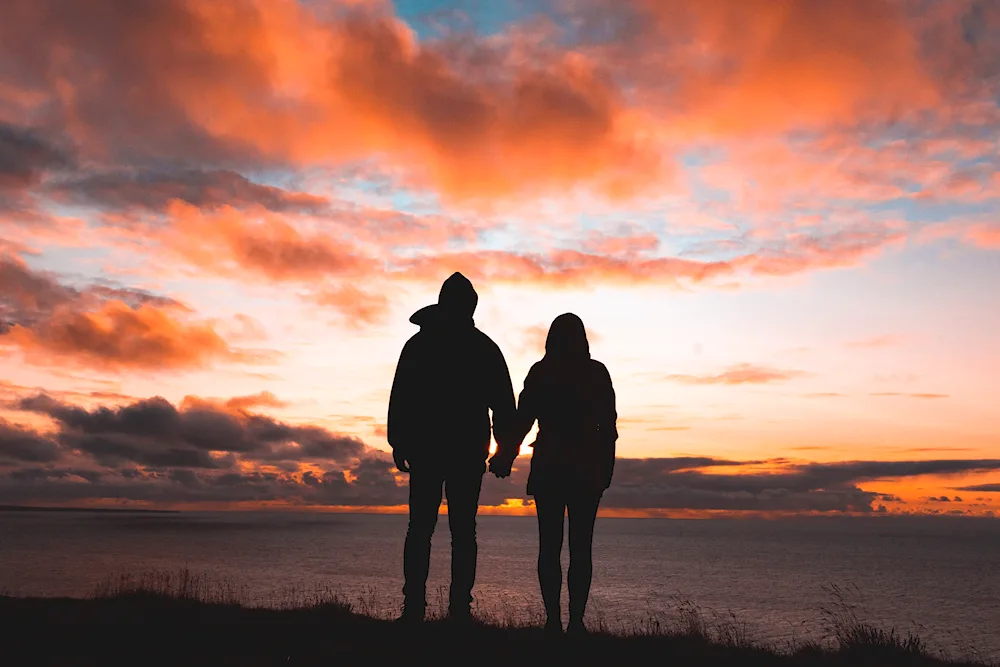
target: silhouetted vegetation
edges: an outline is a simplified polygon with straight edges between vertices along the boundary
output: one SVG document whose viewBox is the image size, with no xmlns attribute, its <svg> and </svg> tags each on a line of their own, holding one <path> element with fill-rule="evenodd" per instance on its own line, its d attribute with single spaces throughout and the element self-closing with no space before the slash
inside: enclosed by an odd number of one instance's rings
<svg viewBox="0 0 1000 667">
<path fill-rule="evenodd" d="M 4 650 L 14 664 L 87 665 L 128 664 L 318 665 L 347 664 L 448 664 L 474 661 L 476 665 L 598 665 L 643 664 L 761 666 L 799 666 L 986 665 L 974 657 L 950 660 L 931 654 L 919 638 L 863 623 L 839 589 L 831 589 L 836 603 L 827 611 L 831 641 L 777 647 L 754 639 L 751 628 L 734 617 L 713 619 L 692 604 L 682 602 L 670 623 L 660 617 L 614 629 L 602 619 L 590 623 L 592 634 L 579 638 L 545 636 L 541 611 L 536 618 L 477 613 L 476 624 L 451 624 L 439 610 L 418 627 L 401 626 L 388 621 L 393 611 L 379 608 L 375 592 L 350 600 L 332 590 L 288 591 L 265 607 L 252 605 L 245 589 L 183 570 L 174 573 L 150 572 L 112 577 L 98 586 L 90 599 L 0 597 L 0 623 L 7 638 Z"/>
</svg>

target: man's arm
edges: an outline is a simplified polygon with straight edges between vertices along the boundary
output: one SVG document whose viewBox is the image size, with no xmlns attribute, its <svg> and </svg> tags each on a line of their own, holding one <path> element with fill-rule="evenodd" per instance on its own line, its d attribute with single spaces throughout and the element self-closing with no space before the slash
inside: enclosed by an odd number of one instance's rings
<svg viewBox="0 0 1000 667">
<path fill-rule="evenodd" d="M 410 471 L 406 460 L 410 454 L 409 448 L 413 438 L 412 412 L 413 413 L 414 384 L 416 377 L 416 359 L 412 337 L 403 347 L 397 364 L 390 395 L 387 420 L 387 440 L 393 451 L 393 457 L 398 469 L 403 472 Z"/>
<path fill-rule="evenodd" d="M 508 367 L 501 351 L 494 343 L 493 346 L 491 376 L 491 386 L 489 406 L 493 413 L 493 431 L 497 446 L 496 457 L 501 460 L 513 460 L 517 456 L 520 445 L 519 439 L 515 443 L 517 414 L 513 389 Z"/>
</svg>

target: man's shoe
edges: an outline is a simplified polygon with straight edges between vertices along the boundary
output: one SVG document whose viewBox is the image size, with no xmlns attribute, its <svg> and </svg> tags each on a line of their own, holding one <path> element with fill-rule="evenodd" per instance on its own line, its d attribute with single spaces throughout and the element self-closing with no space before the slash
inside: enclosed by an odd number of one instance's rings
<svg viewBox="0 0 1000 667">
<path fill-rule="evenodd" d="M 563 629 L 561 619 L 557 618 L 548 618 L 544 626 L 544 631 L 547 636 L 561 636 L 563 633 Z"/>
<path fill-rule="evenodd" d="M 425 609 L 422 607 L 405 606 L 404 606 L 400 615 L 395 621 L 396 624 L 405 625 L 415 625 L 423 622 L 425 614 Z"/>
<path fill-rule="evenodd" d="M 587 636 L 589 632 L 581 619 L 571 619 L 567 627 L 566 634 L 572 637 L 580 637 Z"/>
</svg>

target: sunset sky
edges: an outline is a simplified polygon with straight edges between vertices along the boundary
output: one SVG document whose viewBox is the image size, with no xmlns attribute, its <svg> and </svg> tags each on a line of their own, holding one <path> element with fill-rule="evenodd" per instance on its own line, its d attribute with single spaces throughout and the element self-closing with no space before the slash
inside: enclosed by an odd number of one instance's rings
<svg viewBox="0 0 1000 667">
<path fill-rule="evenodd" d="M 617 391 L 620 435 L 615 479 L 602 506 L 607 514 L 686 516 L 836 512 L 1000 513 L 1000 7 L 989 0 L 514 0 L 5 0 L 0 42 L 0 504 L 245 508 L 280 506 L 397 508 L 406 502 L 406 479 L 392 467 L 384 432 L 389 388 L 412 311 L 435 301 L 440 283 L 455 270 L 469 276 L 481 296 L 475 322 L 506 355 L 517 393 L 555 315 L 574 311 L 589 327 L 593 355 L 609 368 Z M 484 482 L 482 504 L 523 512 L 530 435 L 512 478 Z"/>
</svg>

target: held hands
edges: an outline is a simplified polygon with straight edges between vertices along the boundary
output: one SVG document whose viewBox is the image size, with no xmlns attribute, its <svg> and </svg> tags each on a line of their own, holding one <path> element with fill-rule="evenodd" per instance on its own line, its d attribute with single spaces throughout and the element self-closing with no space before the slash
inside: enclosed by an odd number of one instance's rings
<svg viewBox="0 0 1000 667">
<path fill-rule="evenodd" d="M 512 465 L 516 455 L 513 457 L 505 455 L 501 457 L 498 453 L 489 459 L 489 472 L 491 472 L 498 478 L 504 478 L 509 476 L 512 471 Z"/>
</svg>

